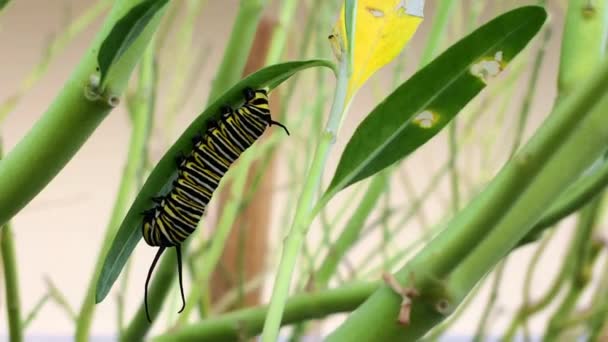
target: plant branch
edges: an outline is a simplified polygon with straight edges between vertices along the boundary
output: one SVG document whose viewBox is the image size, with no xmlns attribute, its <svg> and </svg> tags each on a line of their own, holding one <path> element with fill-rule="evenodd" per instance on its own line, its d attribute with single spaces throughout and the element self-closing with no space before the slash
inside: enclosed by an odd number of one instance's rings
<svg viewBox="0 0 608 342">
<path fill-rule="evenodd" d="M 0 249 L 2 257 L 2 264 L 4 271 L 5 288 L 9 338 L 11 342 L 18 342 L 23 341 L 23 326 L 21 323 L 21 308 L 18 277 L 17 270 L 17 265 L 13 233 L 10 224 L 6 224 L 4 228 L 0 232 Z"/>
<path fill-rule="evenodd" d="M 335 141 L 341 119 L 346 109 L 346 97 L 348 81 L 347 63 L 342 62 L 339 67 L 336 90 L 326 129 L 319 142 L 298 202 L 293 223 L 284 243 L 279 269 L 275 281 L 267 318 L 265 322 L 262 338 L 262 342 L 273 342 L 277 341 L 283 311 L 288 295 L 294 268 L 308 229 L 314 217 L 311 213 L 314 195 L 322 176 L 328 156 Z"/>
<path fill-rule="evenodd" d="M 166 341 L 240 341 L 244 338 L 256 336 L 261 330 L 269 307 L 262 307 L 243 309 L 214 318 L 210 318 L 199 323 L 183 327 L 177 331 L 168 333 L 152 339 L 157 342 Z M 322 318 L 335 313 L 352 311 L 372 293 L 377 287 L 378 283 L 364 283 L 362 284 L 353 284 L 335 289 L 312 293 L 295 295 L 286 302 L 285 311 L 280 324 L 285 325 L 306 321 L 317 318 Z"/>
</svg>

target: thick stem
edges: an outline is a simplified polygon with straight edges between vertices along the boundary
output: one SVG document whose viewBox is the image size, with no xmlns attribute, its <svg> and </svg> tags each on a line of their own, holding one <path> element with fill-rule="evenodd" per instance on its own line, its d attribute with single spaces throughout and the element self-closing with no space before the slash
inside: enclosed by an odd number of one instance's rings
<svg viewBox="0 0 608 342">
<path fill-rule="evenodd" d="M 606 40 L 608 33 L 608 0 L 569 0 L 562 46 L 558 85 L 559 94 L 563 96 L 571 93 L 578 87 L 582 78 L 597 72 L 597 63 L 605 56 L 606 46 Z"/>
<path fill-rule="evenodd" d="M 539 239 L 544 231 L 579 209 L 603 191 L 608 185 L 608 159 L 604 156 L 597 168 L 590 173 L 582 177 L 572 184 L 566 190 L 551 206 L 543 215 L 526 236 L 517 246 L 521 246 Z"/>
<path fill-rule="evenodd" d="M 7 224 L 0 233 L 0 249 L 2 257 L 2 264 L 4 271 L 4 277 L 6 298 L 5 296 L 7 311 L 9 339 L 12 342 L 18 342 L 23 341 L 23 328 L 21 322 L 21 309 L 16 257 L 13 234 L 10 224 Z"/>
<path fill-rule="evenodd" d="M 241 341 L 245 338 L 256 336 L 261 330 L 269 307 L 256 307 L 232 312 L 215 318 L 211 318 L 198 323 L 183 327 L 177 331 L 158 336 L 154 341 Z M 302 294 L 294 296 L 287 301 L 285 307 L 285 313 L 280 324 L 285 325 L 324 317 L 336 313 L 352 311 L 372 293 L 377 287 L 378 283 L 366 283 L 364 284 L 354 284 L 340 288 L 313 293 Z"/>
<path fill-rule="evenodd" d="M 293 271 L 308 229 L 313 218 L 311 211 L 314 195 L 322 176 L 329 153 L 335 141 L 339 125 L 345 109 L 348 80 L 347 64 L 341 62 L 338 73 L 336 90 L 326 129 L 319 142 L 298 202 L 294 220 L 291 228 L 285 240 L 278 272 L 275 281 L 267 318 L 265 322 L 262 338 L 262 342 L 273 342 L 277 340 L 284 307 L 288 297 Z"/>
<path fill-rule="evenodd" d="M 0 205 L 3 209 L 0 213 L 0 225 L 9 220 L 43 189 L 68 162 L 112 109 L 112 105 L 105 101 L 94 101 L 87 98 L 84 93 L 90 83 L 90 79 L 96 72 L 98 51 L 102 42 L 116 22 L 131 8 L 142 1 L 134 0 L 121 0 L 116 2 L 104 25 L 71 77 L 46 112 L 0 164 Z M 155 17 L 114 67 L 105 92 L 111 97 L 119 96 L 125 88 L 132 71 L 157 27 L 163 11 L 161 10 Z"/>
</svg>

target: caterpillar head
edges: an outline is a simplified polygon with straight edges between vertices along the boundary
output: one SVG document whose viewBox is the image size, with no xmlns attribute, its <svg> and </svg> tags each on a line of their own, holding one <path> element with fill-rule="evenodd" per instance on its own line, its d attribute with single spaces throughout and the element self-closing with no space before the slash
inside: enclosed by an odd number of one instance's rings
<svg viewBox="0 0 608 342">
<path fill-rule="evenodd" d="M 148 245 L 153 246 L 155 245 L 153 236 L 155 229 L 155 219 L 157 215 L 157 208 L 152 208 L 147 210 L 142 213 L 143 216 L 142 231 L 144 239 Z"/>
</svg>

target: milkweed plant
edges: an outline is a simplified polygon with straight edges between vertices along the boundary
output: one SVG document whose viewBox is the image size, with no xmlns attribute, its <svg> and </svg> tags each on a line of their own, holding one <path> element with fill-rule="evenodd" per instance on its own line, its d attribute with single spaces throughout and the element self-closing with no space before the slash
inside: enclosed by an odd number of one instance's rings
<svg viewBox="0 0 608 342">
<path fill-rule="evenodd" d="M 107 16 L 92 42 L 46 111 L 16 144 L 6 146 L 0 164 L 0 239 L 7 333 L 11 341 L 23 341 L 31 321 L 44 318 L 44 308 L 54 302 L 73 318 L 77 342 L 92 339 L 97 306 L 117 305 L 117 327 L 114 334 L 119 341 L 233 341 L 259 337 L 263 342 L 298 341 L 314 335 L 331 342 L 440 340 L 461 331 L 462 315 L 467 316 L 470 339 L 540 337 L 548 341 L 583 338 L 597 342 L 608 336 L 608 277 L 606 239 L 601 230 L 604 211 L 603 192 L 608 182 L 608 64 L 605 59 L 608 31 L 608 0 L 518 1 L 394 0 L 278 1 L 240 0 L 218 64 L 213 66 L 198 43 L 217 31 L 202 18 L 211 9 L 206 1 L 133 0 L 97 0 L 55 37 L 40 61 L 23 83 L 0 104 L 0 122 L 13 115 L 62 50 L 102 15 Z M 27 242 L 15 238 L 23 228 L 9 222 L 60 173 L 107 116 L 119 108 L 127 111 L 131 130 L 126 159 L 113 208 L 78 308 L 48 277 L 48 290 L 27 314 L 22 308 L 18 271 L 29 266 L 18 261 L 16 250 L 28 250 Z M 140 293 L 127 292 L 127 283 L 144 281 L 131 276 L 133 252 L 148 248 L 141 243 L 143 222 L 147 242 L 162 247 L 153 263 L 157 270 Z M 554 245 L 553 236 L 566 236 L 567 248 L 553 263 L 559 267 L 548 289 L 536 286 L 543 254 Z M 200 108 L 188 126 L 181 127 L 176 118 L 189 100 Z M 192 96 L 203 70 L 214 73 L 205 97 Z M 0 23 L 13 12 L 14 1 L 0 1 Z M 163 157 L 155 157 L 151 144 L 162 139 Z M 179 273 L 172 253 L 162 253 L 162 249 L 178 246 Z M 182 253 L 185 285 L 181 293 L 173 290 L 178 278 L 182 288 Z M 126 314 L 127 303 L 139 303 L 130 319 Z M 523 279 L 520 290 L 512 286 L 514 273 Z M 541 317 L 544 324 L 531 330 L 530 321 Z M 286 136 L 280 127 L 264 131 L 262 125 L 285 125 Z M 541 111 L 536 103 L 540 99 L 553 101 Z M 559 56 L 557 67 L 548 62 L 551 55 Z M 544 73 L 556 74 L 555 81 L 545 81 Z M 290 169 L 275 177 L 275 166 Z M 525 262 L 508 263 L 525 254 Z M 505 303 L 505 295 L 520 301 Z"/>
</svg>

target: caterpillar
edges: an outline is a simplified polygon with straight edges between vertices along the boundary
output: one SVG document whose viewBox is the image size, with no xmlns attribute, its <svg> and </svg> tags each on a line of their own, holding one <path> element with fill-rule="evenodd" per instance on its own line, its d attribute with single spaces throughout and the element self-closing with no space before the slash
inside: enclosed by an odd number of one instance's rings
<svg viewBox="0 0 608 342">
<path fill-rule="evenodd" d="M 151 322 L 148 307 L 148 285 L 154 269 L 160 257 L 167 247 L 175 247 L 177 256 L 178 277 L 182 302 L 180 313 L 185 309 L 185 300 L 182 281 L 182 268 L 181 245 L 196 228 L 210 200 L 222 177 L 234 161 L 262 135 L 267 127 L 274 125 L 282 127 L 289 136 L 289 130 L 282 124 L 272 120 L 269 107 L 267 90 L 247 88 L 242 91 L 246 102 L 235 110 L 226 105 L 220 108 L 220 120 L 208 122 L 206 131 L 202 134 L 200 132 L 192 139 L 193 149 L 187 156 L 176 157 L 177 167 L 177 178 L 173 181 L 171 190 L 163 196 L 151 198 L 156 206 L 143 212 L 142 234 L 147 245 L 159 247 L 148 272 L 145 284 L 145 305 L 147 320 Z"/>
</svg>

